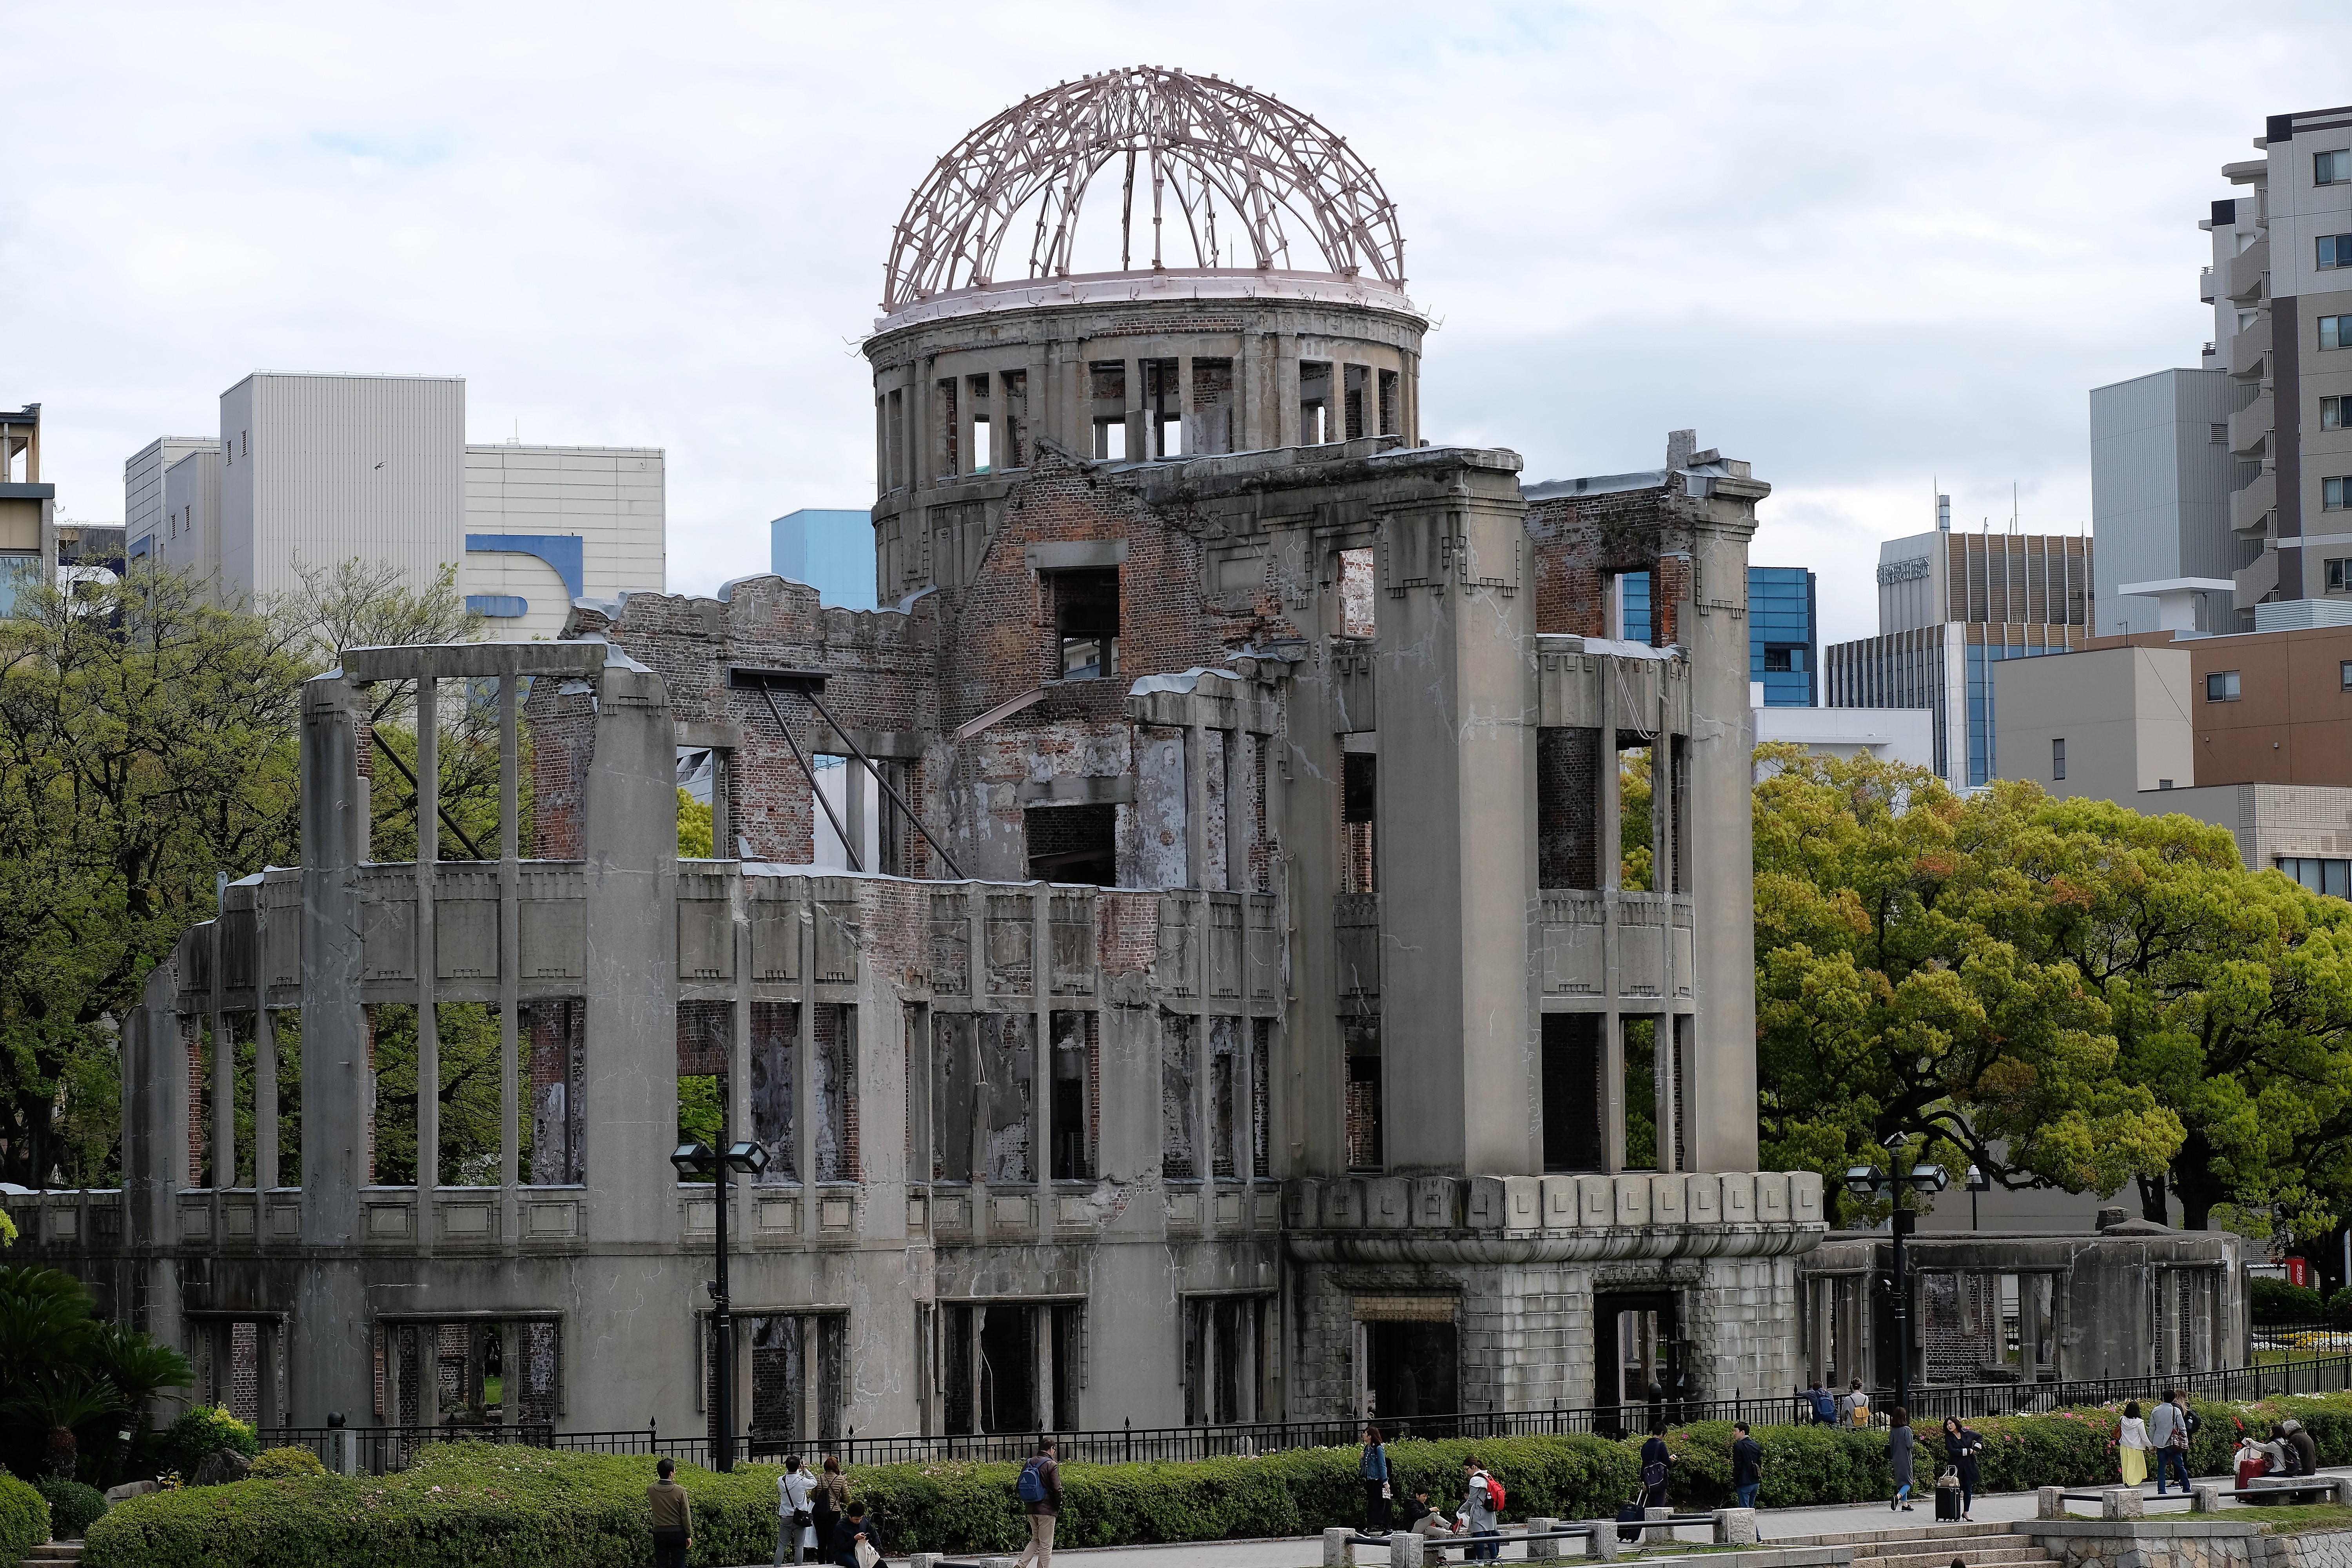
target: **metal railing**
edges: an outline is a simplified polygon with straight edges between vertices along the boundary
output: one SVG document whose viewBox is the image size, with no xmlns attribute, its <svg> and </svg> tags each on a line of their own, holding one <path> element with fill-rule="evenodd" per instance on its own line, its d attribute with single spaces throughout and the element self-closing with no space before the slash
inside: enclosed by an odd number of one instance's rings
<svg viewBox="0 0 2352 1568">
<path fill-rule="evenodd" d="M 2352 1353 L 2202 1373 L 2057 1383 L 2010 1382 L 1914 1385 L 1910 1415 L 1915 1425 L 1934 1426 L 1948 1415 L 1969 1419 L 2157 1398 L 2168 1387 L 2207 1401 L 2241 1402 L 2278 1394 L 2352 1390 Z M 1613 1438 L 1645 1431 L 1654 1420 L 1677 1426 L 1703 1421 L 1745 1421 L 1753 1426 L 1810 1425 L 1817 1418 L 1805 1394 L 1790 1394 L 1706 1401 L 1665 1400 L 1592 1407 L 1375 1418 L 1387 1440 L 1591 1435 Z M 705 1467 L 713 1461 L 714 1439 L 703 1432 L 665 1436 L 656 1426 L 632 1430 L 560 1432 L 547 1425 L 476 1426 L 452 1424 L 430 1427 L 265 1429 L 262 1446 L 307 1446 L 327 1462 L 337 1430 L 356 1445 L 359 1468 L 377 1475 L 405 1468 L 418 1447 L 430 1442 L 478 1441 L 525 1445 L 562 1451 L 671 1458 Z M 1353 1415 L 1332 1419 L 1056 1432 L 1057 1454 L 1066 1463 L 1178 1462 L 1358 1444 L 1364 1422 Z M 756 1428 L 737 1440 L 738 1456 L 750 1462 L 777 1462 L 790 1454 L 836 1457 L 845 1467 L 961 1461 L 1017 1461 L 1035 1451 L 1036 1430 L 970 1435 L 793 1437 Z M 1891 1389 L 1873 1394 L 1872 1426 L 1885 1426 L 1893 1405 Z"/>
</svg>

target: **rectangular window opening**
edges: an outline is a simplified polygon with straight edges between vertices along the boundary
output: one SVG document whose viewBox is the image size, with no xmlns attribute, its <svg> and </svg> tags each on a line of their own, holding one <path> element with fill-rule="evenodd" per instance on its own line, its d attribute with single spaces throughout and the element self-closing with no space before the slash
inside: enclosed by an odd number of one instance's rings
<svg viewBox="0 0 2352 1568">
<path fill-rule="evenodd" d="M 1376 574 L 1373 547 L 1368 546 L 1339 551 L 1339 582 L 1343 637 L 1369 639 L 1376 635 L 1377 613 Z"/>
<path fill-rule="evenodd" d="M 2332 477 L 2322 479 L 2322 491 L 2323 510 L 2344 510 L 2347 504 L 2347 484 L 2352 484 L 2352 480 L 2345 477 Z"/>
<path fill-rule="evenodd" d="M 372 1004 L 365 1007 L 369 1038 L 370 1076 L 370 1184 L 375 1185 L 414 1185 L 417 1178 L 417 1007 L 412 1004 Z"/>
<path fill-rule="evenodd" d="M 2352 182 L 2352 151 L 2337 150 L 2318 153 L 2314 155 L 2314 183 L 2319 186 Z"/>
<path fill-rule="evenodd" d="M 523 1004 L 518 1022 L 519 1079 L 528 1086 L 529 1112 L 520 1117 L 520 1163 L 526 1184 L 540 1185 L 578 1184 L 583 1181 L 584 1000 L 578 998 L 536 998 Z"/>
<path fill-rule="evenodd" d="M 932 1133 L 930 1179 L 935 1182 L 962 1184 L 972 1180 L 972 1136 L 979 1089 L 975 1015 L 934 1011 L 931 1020 L 930 1061 Z"/>
<path fill-rule="evenodd" d="M 1541 1018 L 1542 1062 L 1541 1106 L 1544 1167 L 1547 1172 L 1584 1172 L 1602 1170 L 1602 1065 L 1600 1048 L 1601 1016 L 1594 1014 L 1544 1014 Z"/>
<path fill-rule="evenodd" d="M 1378 373 L 1378 407 L 1379 433 L 1382 435 L 1401 435 L 1399 402 L 1400 374 L 1397 371 L 1382 370 Z"/>
<path fill-rule="evenodd" d="M 798 1181 L 794 1130 L 797 1087 L 795 1070 L 798 1028 L 798 1004 L 791 1002 L 754 1001 L 751 1005 L 751 1032 L 749 1066 L 751 1137 L 767 1153 L 767 1163 L 757 1179 L 763 1184 L 789 1184 Z"/>
<path fill-rule="evenodd" d="M 1197 456 L 1230 453 L 1236 449 L 1234 424 L 1234 362 L 1229 358 L 1201 358 L 1192 360 L 1192 434 L 1189 449 Z"/>
<path fill-rule="evenodd" d="M 1115 678 L 1119 673 L 1120 584 L 1118 567 L 1047 572 L 1041 575 L 1047 589 L 1059 647 L 1058 672 L 1055 679 L 1075 680 Z"/>
<path fill-rule="evenodd" d="M 1107 887 L 1117 886 L 1117 805 L 1109 802 L 1028 807 L 1024 813 L 1030 879 L 1038 881 Z"/>
<path fill-rule="evenodd" d="M 1161 1078 L 1162 1176 L 1169 1180 L 1194 1181 L 1200 1177 L 1195 1135 L 1193 1048 L 1197 1019 L 1164 1014 L 1161 1018 Z"/>
<path fill-rule="evenodd" d="M 1593 889 L 1599 887 L 1597 841 L 1600 804 L 1600 730 L 1588 727 L 1546 727 L 1537 733 L 1538 886 L 1544 889 Z"/>
<path fill-rule="evenodd" d="M 2322 350 L 2335 350 L 2352 346 L 2352 316 L 2339 315 L 2318 316 L 2318 347 Z"/>
<path fill-rule="evenodd" d="M 1335 439 L 1333 414 L 1333 365 L 1328 362 L 1301 361 L 1299 364 L 1299 441 L 1300 445 L 1321 445 Z"/>
<path fill-rule="evenodd" d="M 1050 1119 L 1052 1147 L 1052 1179 L 1059 1181 L 1091 1180 L 1095 1173 L 1094 1150 L 1096 1087 L 1098 1078 L 1096 1013 L 1066 1011 L 1052 1013 L 1053 1038 Z"/>
<path fill-rule="evenodd" d="M 859 1144 L 858 1067 L 856 1009 L 853 1005 L 820 1004 L 814 1016 L 813 1049 L 814 1109 L 813 1161 L 817 1182 L 853 1183 L 862 1180 Z"/>
<path fill-rule="evenodd" d="M 1034 1183 L 1034 1020 L 1029 1014 L 988 1014 L 978 1016 L 979 1068 L 986 1102 L 982 1178 L 992 1184 L 1024 1185 Z"/>
<path fill-rule="evenodd" d="M 1348 1067 L 1345 1109 L 1348 1161 L 1350 1171 L 1376 1173 L 1383 1169 L 1382 1093 L 1380 1024 L 1377 1018 L 1354 1017 L 1341 1020 Z"/>
<path fill-rule="evenodd" d="M 1251 1174 L 1257 1179 L 1270 1179 L 1274 1173 L 1272 1167 L 1270 1058 L 1273 1020 L 1260 1017 L 1252 1021 L 1252 1038 L 1249 1084 L 1251 1101 Z"/>
<path fill-rule="evenodd" d="M 1343 367 L 1344 411 L 1343 431 L 1345 440 L 1360 439 L 1366 433 L 1368 366 L 1351 364 Z"/>
<path fill-rule="evenodd" d="M 1164 458 L 1183 456 L 1183 427 L 1179 361 L 1172 358 L 1140 361 L 1143 382 L 1144 421 L 1147 436 L 1145 456 Z"/>
<path fill-rule="evenodd" d="M 1378 763 L 1377 753 L 1348 752 L 1342 757 L 1341 812 L 1342 843 L 1341 892 L 1370 893 L 1377 890 L 1378 865 L 1375 843 Z"/>
<path fill-rule="evenodd" d="M 2053 745 L 2052 778 L 2055 781 L 2063 781 L 2066 777 L 2066 743 L 2063 738 L 2053 738 Z"/>
<path fill-rule="evenodd" d="M 1087 379 L 1088 416 L 1093 432 L 1093 457 L 1098 460 L 1125 460 L 1129 456 L 1127 448 L 1127 366 L 1125 361 L 1097 361 L 1089 363 Z"/>
<path fill-rule="evenodd" d="M 1658 1083 L 1660 1063 L 1657 1049 L 1657 1019 L 1652 1016 L 1622 1018 L 1622 1079 L 1625 1098 L 1623 1168 L 1631 1172 L 1661 1169 L 1655 1088 Z"/>
<path fill-rule="evenodd" d="M 2210 702 L 2234 701 L 2241 699 L 2241 671 L 2231 670 L 2210 672 L 2206 679 L 2206 700 Z"/>
<path fill-rule="evenodd" d="M 2324 396 L 2319 400 L 2322 429 L 2334 430 L 2346 427 L 2345 416 L 2348 406 L 2352 406 L 2352 397 L 2336 396 Z"/>
<path fill-rule="evenodd" d="M 2315 242 L 2315 269 L 2326 270 L 2352 267 L 2352 234 L 2316 237 Z"/>
<path fill-rule="evenodd" d="M 502 1146 L 503 1042 L 499 1010 L 495 1005 L 478 1003 L 436 1003 L 439 1117 L 436 1178 L 441 1185 L 481 1187 L 499 1185 Z"/>
</svg>

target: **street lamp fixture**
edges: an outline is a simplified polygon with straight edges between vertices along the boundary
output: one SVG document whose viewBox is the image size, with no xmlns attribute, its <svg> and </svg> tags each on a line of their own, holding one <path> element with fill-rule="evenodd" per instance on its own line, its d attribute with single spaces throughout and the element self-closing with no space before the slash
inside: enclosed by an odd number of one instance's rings
<svg viewBox="0 0 2352 1568">
<path fill-rule="evenodd" d="M 1848 1191 L 1859 1198 L 1892 1197 L 1893 1288 L 1896 1345 L 1895 1364 L 1895 1405 L 1908 1409 L 1910 1358 L 1906 1238 L 1915 1229 L 1916 1214 L 1904 1199 L 1906 1190 L 1926 1196 L 1943 1191 L 1948 1185 L 1948 1173 L 1937 1163 L 1915 1163 L 1906 1172 L 1900 1163 L 1908 1141 L 1899 1132 L 1887 1139 L 1885 1169 L 1866 1165 L 1850 1166 L 1843 1180 Z"/>
<path fill-rule="evenodd" d="M 1978 1194 L 1990 1190 L 1991 1185 L 1990 1177 L 1971 1163 L 1968 1169 L 1966 1180 L 1966 1186 L 1970 1194 L 1972 1232 L 1979 1227 Z"/>
<path fill-rule="evenodd" d="M 728 1278 L 729 1252 L 727 1234 L 730 1173 L 757 1175 L 768 1163 L 767 1150 L 754 1141 L 728 1142 L 723 1128 L 727 1088 L 724 1075 L 718 1079 L 722 1119 L 721 1150 L 698 1141 L 680 1143 L 669 1158 L 682 1182 L 711 1177 L 716 1182 L 716 1278 L 705 1283 L 713 1301 L 713 1336 L 716 1342 L 717 1426 L 715 1468 L 722 1473 L 731 1473 L 733 1463 L 733 1342 Z"/>
</svg>

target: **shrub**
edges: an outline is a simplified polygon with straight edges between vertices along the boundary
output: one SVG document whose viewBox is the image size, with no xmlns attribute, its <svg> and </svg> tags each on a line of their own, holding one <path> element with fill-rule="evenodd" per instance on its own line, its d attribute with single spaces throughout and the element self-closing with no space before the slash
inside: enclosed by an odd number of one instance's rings
<svg viewBox="0 0 2352 1568">
<path fill-rule="evenodd" d="M 33 1483 L 49 1506 L 52 1530 L 59 1538 L 79 1536 L 108 1510 L 102 1494 L 93 1487 L 60 1478 L 44 1477 Z"/>
<path fill-rule="evenodd" d="M 2259 1275 L 2249 1281 L 2249 1304 L 2252 1321 L 2258 1324 L 2301 1324 L 2319 1321 L 2323 1312 L 2321 1297 L 2316 1289 L 2294 1286 L 2280 1279 Z"/>
<path fill-rule="evenodd" d="M 260 1452 L 255 1429 L 233 1416 L 225 1407 L 194 1405 L 175 1420 L 163 1437 L 163 1464 L 184 1476 L 193 1476 L 204 1459 L 221 1448 L 229 1448 L 251 1459 Z"/>
<path fill-rule="evenodd" d="M 2340 1329 L 2352 1328 L 2352 1288 L 2343 1288 L 2328 1298 L 2326 1310 L 2326 1320 L 2329 1327 Z"/>
<path fill-rule="evenodd" d="M 29 1556 L 33 1547 L 51 1539 L 52 1528 L 49 1505 L 38 1490 L 4 1471 L 0 1471 L 0 1563 L 20 1562 Z"/>
<path fill-rule="evenodd" d="M 254 1479 L 275 1479 L 327 1473 L 324 1465 L 311 1449 L 299 1447 L 279 1447 L 262 1451 L 254 1458 L 249 1474 Z"/>
</svg>

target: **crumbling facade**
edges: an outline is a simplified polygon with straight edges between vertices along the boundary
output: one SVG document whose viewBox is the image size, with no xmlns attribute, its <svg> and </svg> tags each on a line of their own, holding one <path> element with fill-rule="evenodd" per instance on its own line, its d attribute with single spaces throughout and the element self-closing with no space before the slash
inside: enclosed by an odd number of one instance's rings
<svg viewBox="0 0 2352 1568">
<path fill-rule="evenodd" d="M 130 1313 L 248 1366 L 265 1421 L 547 1420 L 575 1430 L 707 1423 L 713 1194 L 668 1167 L 691 1088 L 769 1159 L 732 1196 L 738 1424 L 765 1442 L 1572 1407 L 1786 1389 L 1802 1377 L 1794 1258 L 1824 1234 L 1818 1179 L 1756 1170 L 1745 558 L 1764 483 L 1678 432 L 1659 469 L 1523 488 L 1514 453 L 1423 444 L 1415 392 L 1422 319 L 1402 292 L 1401 249 L 1313 273 L 1267 266 L 961 283 L 922 267 L 876 333 L 878 613 L 831 609 L 782 578 L 577 607 L 560 643 L 357 651 L 310 686 L 304 721 L 304 867 L 248 877 L 156 973 L 126 1040 L 127 1188 L 47 1215 Z M 435 826 L 429 752 L 415 862 L 366 862 L 368 768 L 359 718 L 376 683 L 497 705 L 505 751 L 500 842 L 459 861 Z M 675 756 L 711 752 L 715 859 L 676 855 Z M 849 759 L 849 870 L 818 869 L 814 755 Z M 1651 574 L 1653 640 L 1630 644 L 1605 619 L 1613 575 Z M 1089 82 L 1164 110 L 1201 85 L 1118 72 Z M 455 1070 L 494 1075 L 496 1117 L 460 1124 Z M 299 1038 L 299 1121 L 288 1121 L 279 1040 Z M 406 1113 L 383 1077 L 395 1046 L 419 1087 Z"/>
</svg>

